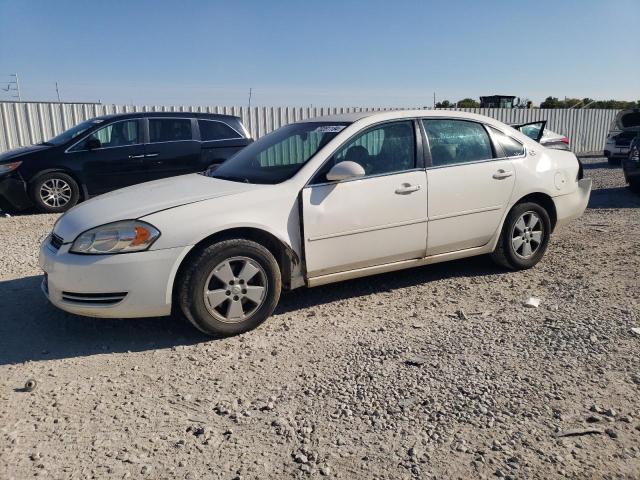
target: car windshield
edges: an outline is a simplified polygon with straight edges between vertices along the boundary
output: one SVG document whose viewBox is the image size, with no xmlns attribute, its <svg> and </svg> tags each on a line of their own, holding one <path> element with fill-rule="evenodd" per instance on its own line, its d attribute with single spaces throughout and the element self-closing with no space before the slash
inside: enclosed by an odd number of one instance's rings
<svg viewBox="0 0 640 480">
<path fill-rule="evenodd" d="M 99 118 L 87 121 L 83 122 L 69 129 L 45 142 L 43 144 L 56 145 L 62 145 L 73 139 L 102 122 Z"/>
<path fill-rule="evenodd" d="M 204 174 L 214 178 L 248 183 L 269 184 L 275 184 L 280 183 L 290 178 L 301 169 L 312 156 L 332 139 L 350 123 L 343 122 L 304 122 L 285 126 L 259 139 L 240 151 L 216 169 Z"/>
</svg>

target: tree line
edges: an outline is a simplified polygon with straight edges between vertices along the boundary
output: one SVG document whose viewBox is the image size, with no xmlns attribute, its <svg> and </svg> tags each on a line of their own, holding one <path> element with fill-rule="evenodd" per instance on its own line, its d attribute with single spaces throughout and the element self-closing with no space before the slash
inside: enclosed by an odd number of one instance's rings
<svg viewBox="0 0 640 480">
<path fill-rule="evenodd" d="M 640 100 L 636 101 L 604 100 L 596 100 L 588 98 L 578 99 L 580 98 L 568 98 L 561 100 L 556 97 L 549 96 L 544 101 L 540 103 L 539 108 L 544 109 L 565 109 L 569 108 L 592 109 L 625 109 L 640 108 Z M 444 100 L 436 103 L 435 108 L 479 108 L 481 103 L 471 98 L 465 98 L 457 102 L 452 102 L 448 100 Z M 516 104 L 515 108 L 529 108 L 527 99 Z"/>
</svg>

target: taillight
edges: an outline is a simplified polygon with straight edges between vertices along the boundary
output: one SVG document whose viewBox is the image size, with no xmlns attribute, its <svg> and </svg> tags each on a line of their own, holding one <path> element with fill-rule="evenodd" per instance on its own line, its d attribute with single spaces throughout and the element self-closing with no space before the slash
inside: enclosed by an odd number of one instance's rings
<svg viewBox="0 0 640 480">
<path fill-rule="evenodd" d="M 584 177 L 584 172 L 583 165 L 579 158 L 576 155 L 576 159 L 578 163 L 579 167 L 578 171 L 577 178 L 578 181 L 583 179 Z"/>
<path fill-rule="evenodd" d="M 569 145 L 569 139 L 567 137 L 563 137 L 559 140 L 563 143 Z"/>
</svg>

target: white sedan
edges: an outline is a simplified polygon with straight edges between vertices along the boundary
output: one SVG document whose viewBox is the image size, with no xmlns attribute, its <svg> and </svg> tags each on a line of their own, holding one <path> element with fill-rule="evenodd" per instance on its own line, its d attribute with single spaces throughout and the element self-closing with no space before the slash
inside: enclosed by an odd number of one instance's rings
<svg viewBox="0 0 640 480">
<path fill-rule="evenodd" d="M 199 330 L 212 335 L 236 334 L 256 327 L 273 313 L 283 288 L 311 287 L 342 280 L 488 253 L 500 264 L 511 269 L 531 268 L 542 258 L 554 229 L 584 213 L 591 190 L 591 179 L 582 178 L 582 169 L 574 153 L 546 148 L 511 127 L 487 117 L 461 112 L 439 111 L 395 111 L 320 117 L 284 126 L 243 149 L 215 171 L 160 180 L 119 190 L 80 204 L 61 217 L 41 247 L 40 264 L 45 273 L 42 289 L 54 305 L 71 313 L 97 317 L 136 317 L 165 316 L 180 310 Z"/>
</svg>

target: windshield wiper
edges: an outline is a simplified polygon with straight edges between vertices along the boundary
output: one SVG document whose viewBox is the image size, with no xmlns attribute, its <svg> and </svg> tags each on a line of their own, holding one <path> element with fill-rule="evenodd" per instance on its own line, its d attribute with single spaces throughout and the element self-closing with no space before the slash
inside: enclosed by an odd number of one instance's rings
<svg viewBox="0 0 640 480">
<path fill-rule="evenodd" d="M 49 146 L 54 146 L 54 144 L 50 142 L 46 141 L 45 142 L 41 142 L 40 145 Z"/>
</svg>

